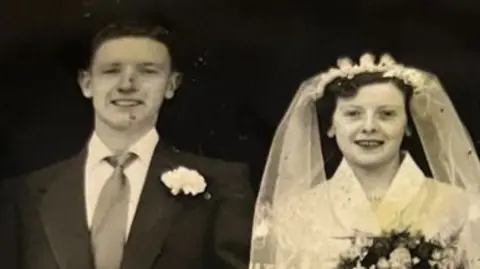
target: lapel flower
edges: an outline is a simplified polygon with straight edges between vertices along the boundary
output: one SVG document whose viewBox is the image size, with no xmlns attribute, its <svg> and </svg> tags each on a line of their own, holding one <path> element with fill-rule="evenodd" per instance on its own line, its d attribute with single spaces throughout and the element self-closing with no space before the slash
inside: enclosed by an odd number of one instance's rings
<svg viewBox="0 0 480 269">
<path fill-rule="evenodd" d="M 168 187 L 173 195 L 177 195 L 182 192 L 183 194 L 196 196 L 195 195 L 205 192 L 206 187 L 206 183 L 204 177 L 195 170 L 190 169 L 180 166 L 175 169 L 168 171 L 162 174 L 161 177 L 162 182 Z"/>
<path fill-rule="evenodd" d="M 410 252 L 407 248 L 403 247 L 397 247 L 389 256 L 389 261 L 391 268 L 411 268 L 413 263 L 412 258 Z"/>
</svg>

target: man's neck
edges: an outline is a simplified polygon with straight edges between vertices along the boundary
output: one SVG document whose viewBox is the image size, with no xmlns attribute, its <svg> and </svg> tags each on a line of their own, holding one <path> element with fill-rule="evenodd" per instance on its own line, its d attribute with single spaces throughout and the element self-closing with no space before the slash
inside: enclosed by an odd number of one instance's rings
<svg viewBox="0 0 480 269">
<path fill-rule="evenodd" d="M 100 139 L 110 150 L 116 154 L 120 154 L 123 153 L 150 131 L 153 127 L 150 126 L 142 128 L 133 128 L 125 130 L 116 130 L 102 124 L 95 125 L 95 133 Z"/>
<path fill-rule="evenodd" d="M 401 161 L 401 157 L 399 153 L 399 155 L 383 165 L 374 168 L 352 167 L 353 172 L 360 182 L 362 186 L 367 193 L 375 190 L 386 191 L 392 182 L 399 169 Z"/>
</svg>

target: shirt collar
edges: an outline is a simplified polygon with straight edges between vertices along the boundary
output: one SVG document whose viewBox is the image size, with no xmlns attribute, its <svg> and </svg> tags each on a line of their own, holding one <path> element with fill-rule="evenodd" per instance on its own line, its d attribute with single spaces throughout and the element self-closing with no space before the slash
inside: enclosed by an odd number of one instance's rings
<svg viewBox="0 0 480 269">
<path fill-rule="evenodd" d="M 159 136 L 157 132 L 153 127 L 152 129 L 131 146 L 128 151 L 136 154 L 142 162 L 148 165 L 154 152 L 156 146 L 159 140 Z"/>
<path fill-rule="evenodd" d="M 143 136 L 136 142 L 126 151 L 130 152 L 135 153 L 140 161 L 146 165 L 148 165 L 153 155 L 156 145 L 159 140 L 159 136 L 155 128 L 153 128 Z M 92 167 L 99 164 L 107 157 L 113 155 L 113 153 L 103 142 L 94 131 L 88 144 L 87 167 Z"/>
</svg>

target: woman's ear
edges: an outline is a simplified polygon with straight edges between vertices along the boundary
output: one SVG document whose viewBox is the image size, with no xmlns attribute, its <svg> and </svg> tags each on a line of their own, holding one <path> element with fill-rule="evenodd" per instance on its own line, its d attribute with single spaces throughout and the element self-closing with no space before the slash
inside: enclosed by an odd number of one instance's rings
<svg viewBox="0 0 480 269">
<path fill-rule="evenodd" d="M 333 126 L 332 126 L 328 129 L 327 134 L 327 135 L 329 138 L 333 138 L 335 135 L 335 130 Z"/>
<path fill-rule="evenodd" d="M 91 98 L 93 94 L 92 95 L 91 84 L 91 76 L 90 71 L 85 70 L 81 70 L 78 72 L 77 81 L 81 89 L 83 96 L 87 98 Z"/>
</svg>

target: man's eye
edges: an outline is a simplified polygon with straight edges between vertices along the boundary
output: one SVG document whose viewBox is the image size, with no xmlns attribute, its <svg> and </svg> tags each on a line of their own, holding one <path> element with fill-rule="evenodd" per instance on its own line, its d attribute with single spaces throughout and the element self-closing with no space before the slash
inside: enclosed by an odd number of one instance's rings
<svg viewBox="0 0 480 269">
<path fill-rule="evenodd" d="M 159 73 L 159 71 L 155 69 L 150 68 L 146 68 L 140 71 L 144 72 L 142 73 L 151 74 L 155 74 Z"/>
<path fill-rule="evenodd" d="M 110 69 L 106 69 L 102 70 L 102 73 L 107 74 L 115 74 L 120 72 L 120 69 L 116 68 L 108 68 Z"/>
<path fill-rule="evenodd" d="M 355 117 L 361 114 L 360 113 L 359 111 L 348 111 L 344 113 L 346 114 L 345 115 L 349 117 Z"/>
</svg>

